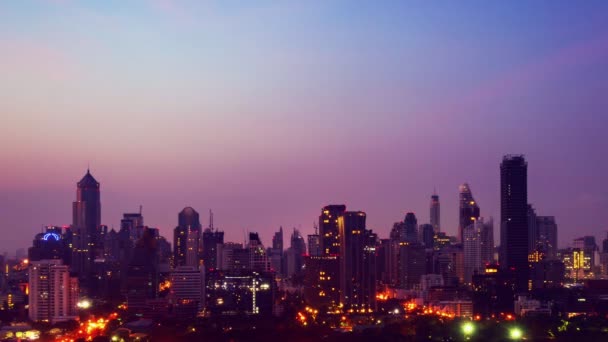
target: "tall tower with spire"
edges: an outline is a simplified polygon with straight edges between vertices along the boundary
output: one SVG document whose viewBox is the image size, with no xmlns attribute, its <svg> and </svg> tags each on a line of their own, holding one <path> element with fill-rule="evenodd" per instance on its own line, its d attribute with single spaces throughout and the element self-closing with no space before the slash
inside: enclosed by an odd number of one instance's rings
<svg viewBox="0 0 608 342">
<path fill-rule="evenodd" d="M 87 172 L 84 176 L 77 184 L 76 201 L 72 203 L 73 215 L 72 231 L 74 232 L 73 241 L 72 271 L 78 274 L 81 280 L 91 278 L 93 270 L 93 263 L 97 252 L 103 249 L 101 238 L 101 213 L 100 190 L 100 184 L 91 174 L 88 168 Z"/>
<path fill-rule="evenodd" d="M 430 223 L 433 227 L 433 230 L 435 234 L 439 233 L 441 231 L 440 224 L 440 206 L 439 197 L 435 190 L 432 196 L 431 195 L 430 210 Z"/>
</svg>

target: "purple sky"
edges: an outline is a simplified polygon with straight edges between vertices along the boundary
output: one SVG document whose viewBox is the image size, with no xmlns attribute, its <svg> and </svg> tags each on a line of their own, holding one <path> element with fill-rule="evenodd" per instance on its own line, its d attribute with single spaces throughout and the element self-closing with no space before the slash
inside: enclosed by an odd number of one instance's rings
<svg viewBox="0 0 608 342">
<path fill-rule="evenodd" d="M 456 233 L 458 185 L 468 181 L 485 217 L 499 218 L 499 164 L 504 153 L 524 153 L 529 163 L 529 200 L 541 215 L 556 215 L 562 247 L 580 235 L 595 235 L 600 241 L 608 230 L 608 167 L 606 134 L 608 127 L 608 3 L 602 1 L 513 3 L 478 2 L 434 4 L 428 2 L 286 1 L 262 1 L 247 6 L 238 1 L 24 1 L 0 2 L 0 228 L 4 233 L 0 251 L 26 247 L 43 224 L 69 225 L 76 184 L 90 163 L 93 175 L 101 182 L 103 223 L 118 227 L 122 213 L 135 211 L 143 204 L 146 225 L 158 227 L 170 239 L 181 208 L 193 205 L 206 223 L 208 209 L 214 209 L 216 225 L 225 231 L 227 240 L 242 241 L 244 230 L 258 231 L 267 245 L 277 227 L 299 227 L 309 235 L 323 205 L 335 203 L 368 213 L 368 226 L 385 238 L 393 223 L 412 210 L 421 224 L 429 221 L 428 204 L 434 187 L 441 197 L 443 230 Z"/>
</svg>

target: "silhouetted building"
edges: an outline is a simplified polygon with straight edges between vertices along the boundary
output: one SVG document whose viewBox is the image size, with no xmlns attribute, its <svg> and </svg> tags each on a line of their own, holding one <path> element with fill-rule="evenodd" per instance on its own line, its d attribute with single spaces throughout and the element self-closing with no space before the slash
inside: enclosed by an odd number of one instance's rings
<svg viewBox="0 0 608 342">
<path fill-rule="evenodd" d="M 473 224 L 479 218 L 480 214 L 480 209 L 472 194 L 469 184 L 463 183 L 459 188 L 459 229 L 458 234 L 459 241 L 463 242 L 463 232 L 465 228 Z"/>
<path fill-rule="evenodd" d="M 435 230 L 431 224 L 423 224 L 419 226 L 421 237 L 420 241 L 425 247 L 426 248 L 430 248 L 432 249 L 434 245 L 434 232 Z"/>
<path fill-rule="evenodd" d="M 565 266 L 563 262 L 558 260 L 542 260 L 532 264 L 531 275 L 533 289 L 561 288 L 563 286 L 565 274 Z"/>
<path fill-rule="evenodd" d="M 500 313 L 506 314 L 514 312 L 514 293 L 515 281 L 513 272 L 506 272 L 499 269 L 497 264 L 486 266 L 485 273 L 477 274 L 473 276 L 473 310 L 475 315 L 479 315 L 483 317 L 489 317 L 494 314 L 499 317 Z"/>
<path fill-rule="evenodd" d="M 121 230 L 125 230 L 128 231 L 129 236 L 132 241 L 136 242 L 142 237 L 144 228 L 144 219 L 141 212 L 137 213 L 124 213 L 121 222 Z"/>
<path fill-rule="evenodd" d="M 238 243 L 228 242 L 223 243 L 217 246 L 217 257 L 218 269 L 227 271 L 235 269 L 234 256 L 234 250 L 243 250 L 243 245 Z"/>
<path fill-rule="evenodd" d="M 406 242 L 413 243 L 419 242 L 418 226 L 416 217 L 414 213 L 410 212 L 406 214 L 403 224 L 403 231 L 401 234 L 401 240 Z"/>
<path fill-rule="evenodd" d="M 258 233 L 251 233 L 250 231 L 249 236 L 248 248 L 249 254 L 249 269 L 253 271 L 260 272 L 269 272 L 270 268 L 266 251 L 259 237 Z"/>
<path fill-rule="evenodd" d="M 319 226 L 320 230 L 322 255 L 325 256 L 334 255 L 338 255 L 340 251 L 340 242 L 338 222 L 338 218 L 343 215 L 346 209 L 346 205 L 329 205 L 321 209 L 323 210 L 319 218 Z"/>
<path fill-rule="evenodd" d="M 321 251 L 320 242 L 320 236 L 317 234 L 310 234 L 312 235 L 308 235 L 308 254 L 311 256 L 320 256 L 322 255 Z"/>
<path fill-rule="evenodd" d="M 438 233 L 441 231 L 440 218 L 440 205 L 439 196 L 435 193 L 431 196 L 430 209 L 430 223 L 433 227 L 434 231 L 434 233 Z"/>
<path fill-rule="evenodd" d="M 198 257 L 200 256 L 199 246 L 200 246 L 199 240 L 201 232 L 201 226 L 198 212 L 196 212 L 192 207 L 185 207 L 178 215 L 178 225 L 174 230 L 174 249 L 174 267 L 181 266 L 190 266 L 199 267 Z"/>
<path fill-rule="evenodd" d="M 558 234 L 556 221 L 554 216 L 537 216 L 536 224 L 538 236 L 537 237 L 537 244 L 545 253 L 546 259 L 553 260 L 557 259 L 557 252 L 558 246 L 557 244 Z"/>
<path fill-rule="evenodd" d="M 173 307 L 173 311 L 176 317 L 182 319 L 194 319 L 204 306 L 204 293 L 205 275 L 204 268 L 199 269 L 191 266 L 179 266 L 172 271 L 170 276 L 171 286 L 170 294 Z"/>
<path fill-rule="evenodd" d="M 64 241 L 61 227 L 46 227 L 46 231 L 43 233 L 38 233 L 33 241 L 33 246 L 28 249 L 28 258 L 30 262 L 33 261 L 57 259 L 62 260 L 63 264 L 67 265 L 68 255 L 71 251 Z"/>
<path fill-rule="evenodd" d="M 216 230 L 212 227 L 208 227 L 203 233 L 203 248 L 202 255 L 204 266 L 207 271 L 218 268 L 217 257 L 217 244 L 224 244 L 224 232 L 222 231 Z"/>
<path fill-rule="evenodd" d="M 272 247 L 268 253 L 271 265 L 271 269 L 275 271 L 278 274 L 282 275 L 286 273 L 284 262 L 283 232 L 282 225 L 277 233 L 276 231 L 272 240 Z"/>
<path fill-rule="evenodd" d="M 339 219 L 339 233 L 341 238 L 340 245 L 341 249 L 340 254 L 340 301 L 345 307 L 356 311 L 364 309 L 366 310 L 375 309 L 376 263 L 375 251 L 376 239 L 376 235 L 366 229 L 366 214 L 363 212 L 351 212 L 347 211 Z"/>
<path fill-rule="evenodd" d="M 340 288 L 339 261 L 337 256 L 322 256 L 318 257 L 308 256 L 305 259 L 304 295 L 306 302 L 316 307 L 329 306 L 327 307 L 337 306 L 340 301 Z"/>
<path fill-rule="evenodd" d="M 527 163 L 522 155 L 508 155 L 504 157 L 500 166 L 501 176 L 501 257 L 500 264 L 503 269 L 515 272 L 516 286 L 515 291 L 526 291 L 528 287 L 529 274 L 528 259 L 529 252 L 528 221 L 527 176 Z"/>
<path fill-rule="evenodd" d="M 88 169 L 86 174 L 77 184 L 77 197 L 75 202 L 73 202 L 73 216 L 72 233 L 73 244 L 71 270 L 79 276 L 82 285 L 88 290 L 92 287 L 93 275 L 93 264 L 96 257 L 103 254 L 103 243 L 100 230 L 101 220 L 100 185 L 91 174 Z M 93 292 L 89 295 L 95 295 Z"/>
<path fill-rule="evenodd" d="M 143 232 L 141 239 L 137 241 L 134 249 L 132 258 L 128 266 L 127 283 L 127 304 L 129 312 L 136 315 L 143 316 L 149 308 L 149 301 L 157 298 L 159 286 L 159 272 L 158 268 L 159 264 L 157 248 L 157 242 L 152 231 L 146 228 Z"/>
<path fill-rule="evenodd" d="M 420 283 L 420 279 L 422 275 L 426 274 L 426 256 L 425 249 L 421 244 L 415 243 L 406 243 L 399 246 L 399 281 L 400 287 L 407 289 L 412 289 Z"/>
</svg>

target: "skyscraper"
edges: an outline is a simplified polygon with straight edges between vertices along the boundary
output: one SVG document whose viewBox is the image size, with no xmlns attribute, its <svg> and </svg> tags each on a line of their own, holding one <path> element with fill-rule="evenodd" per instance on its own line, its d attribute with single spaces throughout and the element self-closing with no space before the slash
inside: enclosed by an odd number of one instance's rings
<svg viewBox="0 0 608 342">
<path fill-rule="evenodd" d="M 480 209 L 472 194 L 470 187 L 468 183 L 464 183 L 459 186 L 459 239 L 462 243 L 463 239 L 463 229 L 473 224 L 479 218 L 480 214 Z"/>
<path fill-rule="evenodd" d="M 556 221 L 554 216 L 537 216 L 536 225 L 537 226 L 538 240 L 537 245 L 541 246 L 548 260 L 555 260 L 557 257 L 557 242 L 558 234 Z"/>
<path fill-rule="evenodd" d="M 528 256 L 529 235 L 528 228 L 528 209 L 527 186 L 527 163 L 522 155 L 505 155 L 500 166 L 501 178 L 501 255 L 500 265 L 505 269 L 515 272 L 516 291 L 523 291 L 527 290 L 529 277 Z"/>
<path fill-rule="evenodd" d="M 137 213 L 124 213 L 121 222 L 121 230 L 127 230 L 131 241 L 135 242 L 141 238 L 143 233 L 144 227 L 144 220 L 141 212 Z"/>
<path fill-rule="evenodd" d="M 430 249 L 434 248 L 434 239 L 435 233 L 434 235 L 435 230 L 432 224 L 423 224 L 419 226 L 420 236 L 421 236 L 420 240 L 421 244 L 423 244 L 425 248 Z"/>
<path fill-rule="evenodd" d="M 72 271 L 77 274 L 85 288 L 93 287 L 88 283 L 92 280 L 93 266 L 95 258 L 103 255 L 103 244 L 100 231 L 101 219 L 100 185 L 91 174 L 88 169 L 86 174 L 77 184 L 77 198 L 72 207 L 73 211 L 73 222 L 72 226 L 73 234 Z"/>
<path fill-rule="evenodd" d="M 258 233 L 249 232 L 249 237 L 248 245 L 249 257 L 249 266 L 250 270 L 258 272 L 264 272 L 269 271 L 270 267 L 266 251 L 262 243 Z"/>
<path fill-rule="evenodd" d="M 200 237 L 201 230 L 201 226 L 198 212 L 190 207 L 185 207 L 178 215 L 178 225 L 174 230 L 174 266 L 198 266 L 198 262 L 196 265 L 188 265 L 187 260 L 188 244 L 188 240 L 191 239 L 190 247 L 196 249 L 196 255 L 198 255 L 198 248 L 199 244 L 198 240 L 192 242 L 192 239 L 197 239 L 196 236 Z"/>
<path fill-rule="evenodd" d="M 346 209 L 346 205 L 329 205 L 322 208 L 322 212 L 319 218 L 319 222 L 321 241 L 321 245 L 322 255 L 326 256 L 337 255 L 340 253 L 340 240 L 338 222 L 338 218 L 343 215 Z"/>
<path fill-rule="evenodd" d="M 209 227 L 205 229 L 202 235 L 202 257 L 205 268 L 207 271 L 218 268 L 217 259 L 217 244 L 224 244 L 224 232 L 218 230 L 214 228 L 213 221 L 213 214 L 210 210 L 210 218 Z"/>
<path fill-rule="evenodd" d="M 484 273 L 485 266 L 493 262 L 493 251 L 494 247 L 493 240 L 493 225 L 492 220 L 485 224 L 483 218 L 479 218 L 474 224 L 466 227 L 463 232 L 464 241 L 463 242 L 464 264 L 464 282 L 471 285 L 472 281 L 473 275 Z"/>
<path fill-rule="evenodd" d="M 440 207 L 439 196 L 435 193 L 431 196 L 430 209 L 430 223 L 433 227 L 434 233 L 437 233 L 441 231 L 440 220 Z"/>
<path fill-rule="evenodd" d="M 375 253 L 376 235 L 366 229 L 366 214 L 360 211 L 354 212 L 346 211 L 343 216 L 339 217 L 340 240 L 340 302 L 344 304 L 347 308 L 356 310 L 365 309 L 375 309 L 375 291 L 376 275 L 375 270 L 376 266 Z"/>
<path fill-rule="evenodd" d="M 403 231 L 401 235 L 403 241 L 414 243 L 419 241 L 419 237 L 417 219 L 414 213 L 410 212 L 405 215 L 403 226 Z"/>
</svg>

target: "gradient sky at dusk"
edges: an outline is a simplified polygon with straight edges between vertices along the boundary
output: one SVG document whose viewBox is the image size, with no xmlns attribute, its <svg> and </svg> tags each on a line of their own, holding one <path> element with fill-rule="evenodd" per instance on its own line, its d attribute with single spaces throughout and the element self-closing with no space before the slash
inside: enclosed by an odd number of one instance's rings
<svg viewBox="0 0 608 342">
<path fill-rule="evenodd" d="M 565 247 L 574 237 L 591 234 L 602 240 L 608 228 L 608 2 L 604 1 L 315 1 L 131 1 L 21 0 L 0 2 L 0 206 L 1 252 L 27 246 L 43 224 L 69 225 L 76 184 L 90 163 L 93 175 L 101 182 L 103 223 L 118 228 L 122 213 L 135 211 L 143 204 L 146 223 L 171 238 L 181 208 L 193 205 L 206 223 L 209 207 L 215 211 L 215 223 L 226 232 L 227 240 L 242 241 L 244 230 L 258 231 L 266 245 L 276 229 L 298 227 L 309 235 L 323 205 L 343 202 L 351 210 L 366 210 L 370 227 L 386 238 L 393 223 L 412 210 L 421 224 L 427 222 L 430 196 L 436 187 L 442 202 L 442 226 L 449 234 L 456 234 L 458 185 L 468 181 L 485 217 L 499 218 L 499 167 L 503 154 L 524 153 L 529 163 L 529 199 L 539 214 L 557 217 L 560 244 Z"/>
</svg>

